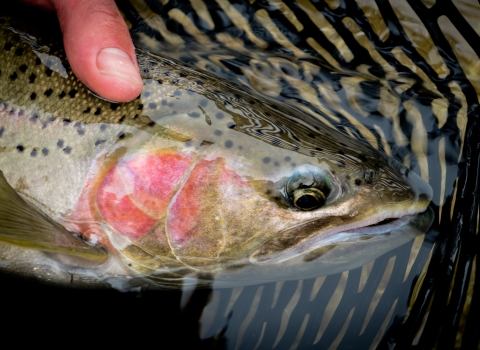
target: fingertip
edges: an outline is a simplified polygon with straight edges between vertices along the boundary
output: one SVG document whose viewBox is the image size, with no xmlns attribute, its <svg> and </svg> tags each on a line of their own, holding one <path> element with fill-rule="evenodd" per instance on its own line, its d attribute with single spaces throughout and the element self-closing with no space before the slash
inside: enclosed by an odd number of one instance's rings
<svg viewBox="0 0 480 350">
<path fill-rule="evenodd" d="M 125 102 L 133 100 L 142 92 L 143 84 L 136 60 L 134 48 L 126 25 L 113 0 L 78 0 L 70 1 L 58 0 L 55 4 L 64 36 L 65 50 L 72 69 L 78 78 L 93 92 L 110 101 Z"/>
</svg>

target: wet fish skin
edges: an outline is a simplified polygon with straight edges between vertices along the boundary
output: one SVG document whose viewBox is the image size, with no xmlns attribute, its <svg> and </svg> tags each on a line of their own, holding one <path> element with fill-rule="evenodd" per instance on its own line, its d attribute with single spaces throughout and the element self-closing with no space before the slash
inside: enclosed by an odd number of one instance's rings
<svg viewBox="0 0 480 350">
<path fill-rule="evenodd" d="M 2 155 L 0 166 L 9 184 L 37 209 L 30 205 L 28 211 L 39 210 L 90 241 L 84 245 L 102 243 L 108 248 L 111 259 L 96 269 L 74 259 L 56 256 L 63 264 L 79 266 L 85 279 L 96 283 L 117 276 L 147 276 L 160 284 L 182 285 L 187 275 L 207 272 L 225 280 L 226 285 L 262 282 L 269 279 L 288 278 L 334 272 L 365 262 L 365 251 L 372 252 L 366 259 L 373 259 L 388 248 L 418 234 L 429 226 L 431 213 L 421 214 L 424 222 L 418 225 L 408 224 L 396 229 L 402 233 L 391 237 L 381 235 L 359 242 L 360 235 L 351 234 L 356 225 L 367 226 L 387 218 L 416 214 L 425 209 L 431 197 L 431 190 L 418 176 L 374 149 L 323 125 L 316 119 L 285 105 L 259 98 L 251 92 L 165 57 L 138 50 L 138 59 L 146 85 L 141 98 L 129 104 L 117 104 L 100 100 L 88 92 L 72 74 L 58 44 L 50 43 L 47 50 L 42 39 L 33 39 L 4 24 L 0 36 L 0 57 L 2 64 L 0 80 L 0 151 Z M 202 192 L 199 227 L 205 235 L 195 240 L 173 246 L 168 231 L 160 233 L 170 244 L 160 243 L 153 230 L 139 240 L 115 231 L 102 206 L 101 192 L 108 178 L 140 157 L 164 160 L 168 152 L 185 159 L 190 167 L 181 183 L 193 181 L 190 174 L 199 169 L 201 164 L 214 170 L 204 174 L 221 185 L 230 184 L 236 179 L 247 186 L 213 187 Z M 292 205 L 292 194 L 285 193 L 295 177 L 307 176 L 310 168 L 332 180 L 332 195 L 326 194 L 326 206 L 317 211 L 299 210 Z M 11 258 L 9 268 L 19 270 L 28 261 L 39 265 L 39 254 L 32 251 L 24 254 L 25 260 Z M 51 260 L 59 282 L 66 278 L 64 265 Z M 4 260 L 20 249 L 5 245 L 2 256 Z M 181 191 L 176 189 L 168 202 L 171 207 Z M 173 217 L 167 213 L 158 219 L 162 225 Z M 224 220 L 226 226 L 218 226 L 211 213 Z M 41 244 L 30 236 L 25 239 L 34 245 Z M 320 250 L 325 246 L 334 246 L 327 252 Z M 7 208 L 0 215 L 9 219 Z"/>
</svg>

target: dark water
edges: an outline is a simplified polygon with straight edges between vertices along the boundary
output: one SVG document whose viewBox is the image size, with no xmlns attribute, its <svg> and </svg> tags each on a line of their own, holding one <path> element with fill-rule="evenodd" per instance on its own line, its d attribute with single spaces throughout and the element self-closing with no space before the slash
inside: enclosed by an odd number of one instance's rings
<svg viewBox="0 0 480 350">
<path fill-rule="evenodd" d="M 133 26 L 132 35 L 142 44 L 141 32 L 162 43 L 157 49 L 169 48 L 173 57 L 209 70 L 222 77 L 254 88 L 259 92 L 309 110 L 356 137 L 368 140 L 370 134 L 361 130 L 360 124 L 370 131 L 377 145 L 408 165 L 419 174 L 428 169 L 428 179 L 435 193 L 432 205 L 437 218 L 423 241 L 411 242 L 384 255 L 369 266 L 324 278 L 221 290 L 202 289 L 183 293 L 174 291 L 147 291 L 124 293 L 113 290 L 76 290 L 43 285 L 11 276 L 2 276 L 1 297 L 7 307 L 2 312 L 4 336 L 23 330 L 19 343 L 34 338 L 46 343 L 58 342 L 61 334 L 69 344 L 88 346 L 99 345 L 92 335 L 101 335 L 101 345 L 122 344 L 128 340 L 138 346 L 175 347 L 232 349 L 335 348 L 344 349 L 369 348 L 372 343 L 387 349 L 393 341 L 398 344 L 396 348 L 409 348 L 413 340 L 420 349 L 431 348 L 436 342 L 438 348 L 452 349 L 461 320 L 478 240 L 476 234 L 477 214 L 478 136 L 478 99 L 474 88 L 439 27 L 437 19 L 446 15 L 463 34 L 469 34 L 468 41 L 473 48 L 480 48 L 478 36 L 449 1 L 439 1 L 431 9 L 419 2 L 408 2 L 422 20 L 451 73 L 443 77 L 427 62 L 405 33 L 398 17 L 387 1 L 378 1 L 391 37 L 383 41 L 377 38 L 364 17 L 364 11 L 355 4 L 341 2 L 334 10 L 322 1 L 315 4 L 353 51 L 353 59 L 347 62 L 295 2 L 288 3 L 306 29 L 299 31 L 267 2 L 244 3 L 235 1 L 235 9 L 244 16 L 255 35 L 270 44 L 268 50 L 259 48 L 243 30 L 239 29 L 217 2 L 208 6 L 215 28 L 209 29 L 188 3 L 169 2 L 166 6 L 150 1 L 148 9 L 162 18 L 168 30 L 184 38 L 185 45 L 177 48 L 149 25 L 143 23 L 136 7 L 122 0 L 120 6 Z M 382 68 L 353 38 L 342 24 L 345 17 L 353 18 L 390 66 Z M 281 45 L 254 15 L 261 9 L 267 10 L 276 25 L 295 47 L 307 56 L 294 57 L 294 50 Z M 166 14 L 174 8 L 181 10 L 211 39 L 210 46 L 202 45 L 180 24 Z M 382 89 L 400 87 L 408 81 L 404 91 L 397 90 L 398 104 L 392 107 L 394 119 L 383 115 L 379 106 Z M 391 52 L 397 46 L 419 67 L 424 70 L 438 90 L 434 91 Z M 473 297 L 469 322 L 463 324 L 465 336 L 478 343 L 477 298 Z M 362 77 L 364 82 L 359 83 L 362 114 L 350 103 L 349 77 Z M 335 68 L 309 45 L 307 39 L 314 36 L 340 64 Z M 219 31 L 241 40 L 246 50 L 226 48 L 215 39 Z M 440 126 L 433 106 L 438 99 L 445 105 L 447 121 Z M 413 140 L 425 137 L 424 159 L 418 157 Z M 394 118 L 399 122 L 399 128 L 409 142 L 402 144 L 395 137 Z M 252 83 L 245 73 L 246 66 L 259 75 L 261 84 Z M 425 131 L 417 135 L 418 125 L 411 119 L 412 105 Z M 324 95 L 326 90 L 336 94 L 341 111 Z M 462 117 L 467 121 L 464 142 L 458 120 Z M 305 63 L 320 67 L 321 71 L 309 75 Z M 454 81 L 463 93 L 463 98 L 450 86 Z M 395 78 L 388 78 L 388 68 L 399 73 Z M 430 269 L 424 269 L 431 253 Z M 428 309 L 427 323 L 421 326 Z M 360 72 L 363 65 L 370 74 Z M 410 303 L 412 295 L 417 297 L 415 303 Z M 419 252 L 412 260 L 411 251 Z"/>
</svg>

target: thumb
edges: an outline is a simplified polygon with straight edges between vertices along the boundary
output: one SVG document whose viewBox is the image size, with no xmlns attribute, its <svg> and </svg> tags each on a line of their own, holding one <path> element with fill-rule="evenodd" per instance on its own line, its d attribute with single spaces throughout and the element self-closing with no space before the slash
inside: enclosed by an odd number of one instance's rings
<svg viewBox="0 0 480 350">
<path fill-rule="evenodd" d="M 137 97 L 141 92 L 143 85 L 136 60 L 134 48 L 126 25 L 113 0 L 51 0 L 59 19 L 63 34 L 67 57 L 74 73 L 86 86 L 99 95 L 109 100 L 120 102 L 130 101 Z"/>
</svg>

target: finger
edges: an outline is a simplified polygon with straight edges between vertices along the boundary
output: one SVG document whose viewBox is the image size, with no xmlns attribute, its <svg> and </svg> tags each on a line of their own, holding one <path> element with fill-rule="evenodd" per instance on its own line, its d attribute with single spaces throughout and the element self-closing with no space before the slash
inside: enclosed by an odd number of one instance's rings
<svg viewBox="0 0 480 350">
<path fill-rule="evenodd" d="M 67 57 L 74 73 L 85 85 L 97 94 L 109 100 L 120 102 L 130 101 L 138 96 L 142 90 L 143 84 L 137 65 L 134 48 L 126 25 L 113 0 L 51 0 L 59 18 L 64 38 L 64 43 Z"/>
</svg>

